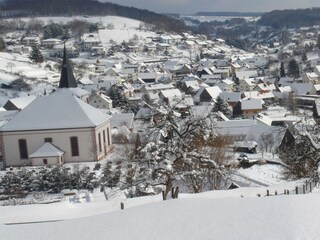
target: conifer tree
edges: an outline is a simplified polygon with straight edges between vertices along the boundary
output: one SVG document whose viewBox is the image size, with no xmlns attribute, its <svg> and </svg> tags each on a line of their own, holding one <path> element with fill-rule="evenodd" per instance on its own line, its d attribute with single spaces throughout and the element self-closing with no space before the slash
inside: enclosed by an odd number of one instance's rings
<svg viewBox="0 0 320 240">
<path fill-rule="evenodd" d="M 221 112 L 227 116 L 229 116 L 231 112 L 229 106 L 227 102 L 219 96 L 218 96 L 215 103 L 213 108 L 212 111 L 215 112 Z"/>
<path fill-rule="evenodd" d="M 284 64 L 285 63 L 281 62 L 280 69 L 280 77 L 286 77 L 286 74 Z"/>
<path fill-rule="evenodd" d="M 118 86 L 114 85 L 113 86 L 112 85 L 108 91 L 108 94 L 111 100 L 112 100 L 113 106 L 114 108 L 118 107 L 122 108 L 126 108 L 128 105 L 128 100 L 123 94 Z"/>
<path fill-rule="evenodd" d="M 32 50 L 30 54 L 29 58 L 36 63 L 42 63 L 44 60 L 44 58 L 38 46 L 34 45 L 36 46 L 32 46 Z"/>
<path fill-rule="evenodd" d="M 300 77 L 300 73 L 299 66 L 296 60 L 294 59 L 293 59 L 289 61 L 287 75 L 294 78 L 298 78 Z"/>
</svg>

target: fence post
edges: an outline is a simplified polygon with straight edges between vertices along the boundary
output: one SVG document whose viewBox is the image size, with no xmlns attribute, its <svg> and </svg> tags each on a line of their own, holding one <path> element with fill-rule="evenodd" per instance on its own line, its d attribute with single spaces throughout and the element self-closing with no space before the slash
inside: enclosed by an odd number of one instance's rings
<svg viewBox="0 0 320 240">
<path fill-rule="evenodd" d="M 303 185 L 303 194 L 305 194 L 305 185 Z"/>
<path fill-rule="evenodd" d="M 306 185 L 305 183 L 306 189 L 307 192 L 308 190 L 308 181 L 306 179 Z"/>
<path fill-rule="evenodd" d="M 122 201 L 120 204 L 121 210 L 124 210 L 124 203 Z"/>
<path fill-rule="evenodd" d="M 298 186 L 296 186 L 295 191 L 296 194 L 298 194 Z"/>
<path fill-rule="evenodd" d="M 269 196 L 269 190 L 267 190 L 267 196 Z"/>
<path fill-rule="evenodd" d="M 284 195 L 286 195 L 286 188 L 284 191 Z"/>
<path fill-rule="evenodd" d="M 162 191 L 163 202 L 164 201 L 166 200 L 165 191 Z"/>
<path fill-rule="evenodd" d="M 310 192 L 312 192 L 312 182 L 310 182 Z"/>
<path fill-rule="evenodd" d="M 179 189 L 179 187 L 176 187 L 175 194 L 175 198 L 178 199 Z"/>
<path fill-rule="evenodd" d="M 172 187 L 171 191 L 171 195 L 173 199 L 175 198 L 174 189 L 174 187 Z"/>
<path fill-rule="evenodd" d="M 275 195 L 277 195 L 277 191 L 275 189 Z"/>
<path fill-rule="evenodd" d="M 287 190 L 287 195 L 289 195 L 289 193 L 290 193 L 288 189 Z"/>
</svg>

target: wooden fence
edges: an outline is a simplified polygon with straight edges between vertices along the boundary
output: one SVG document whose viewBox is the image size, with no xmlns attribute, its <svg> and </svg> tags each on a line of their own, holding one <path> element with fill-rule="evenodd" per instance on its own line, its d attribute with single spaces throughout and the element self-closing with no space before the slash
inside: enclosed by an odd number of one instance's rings
<svg viewBox="0 0 320 240">
<path fill-rule="evenodd" d="M 289 195 L 296 194 L 294 195 L 300 194 L 304 194 L 311 193 L 313 189 L 317 186 L 317 183 L 314 181 L 310 181 L 306 180 L 303 184 L 297 186 L 293 189 L 284 189 L 279 191 L 275 190 L 271 192 L 271 191 L 267 189 L 265 197 L 271 196 L 284 195 Z M 258 197 L 261 197 L 261 195 L 257 193 Z"/>
</svg>

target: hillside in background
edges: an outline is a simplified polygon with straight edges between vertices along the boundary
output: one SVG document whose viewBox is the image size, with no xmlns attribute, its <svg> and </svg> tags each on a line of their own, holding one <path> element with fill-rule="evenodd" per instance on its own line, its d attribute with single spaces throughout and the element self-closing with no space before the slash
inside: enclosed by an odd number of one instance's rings
<svg viewBox="0 0 320 240">
<path fill-rule="evenodd" d="M 4 0 L 1 6 L 2 11 L 23 11 L 29 15 L 34 16 L 56 16 L 87 15 L 105 15 L 120 16 L 138 20 L 155 25 L 158 30 L 173 31 L 179 32 L 186 30 L 186 26 L 182 21 L 146 10 L 143 10 L 131 7 L 126 7 L 111 3 L 103 3 L 93 0 L 17 0 Z"/>
<path fill-rule="evenodd" d="M 194 15 L 199 16 L 224 16 L 241 17 L 253 17 L 253 16 L 257 17 L 263 15 L 263 13 L 257 12 L 198 12 Z"/>
<path fill-rule="evenodd" d="M 266 13 L 265 14 L 261 16 L 260 21 L 259 19 L 258 24 L 266 26 L 270 26 L 276 28 L 276 29 L 280 29 L 284 27 L 290 28 L 295 27 L 301 27 L 306 26 L 319 25 L 320 23 L 320 8 L 308 8 L 308 9 L 286 10 L 277 10 Z"/>
</svg>

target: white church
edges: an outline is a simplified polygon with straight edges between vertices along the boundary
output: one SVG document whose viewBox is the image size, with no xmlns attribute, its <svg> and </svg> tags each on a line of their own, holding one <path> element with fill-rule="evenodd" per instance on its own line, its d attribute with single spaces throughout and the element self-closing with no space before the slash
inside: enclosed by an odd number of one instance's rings
<svg viewBox="0 0 320 240">
<path fill-rule="evenodd" d="M 112 150 L 111 133 L 111 117 L 76 97 L 77 85 L 67 55 L 66 50 L 64 50 L 63 64 L 61 72 L 61 76 L 58 90 L 48 96 L 40 97 L 37 98 L 0 128 L 0 145 L 1 155 L 4 167 L 19 166 L 28 166 L 51 165 L 75 162 L 80 162 L 97 161 L 104 158 Z"/>
</svg>

